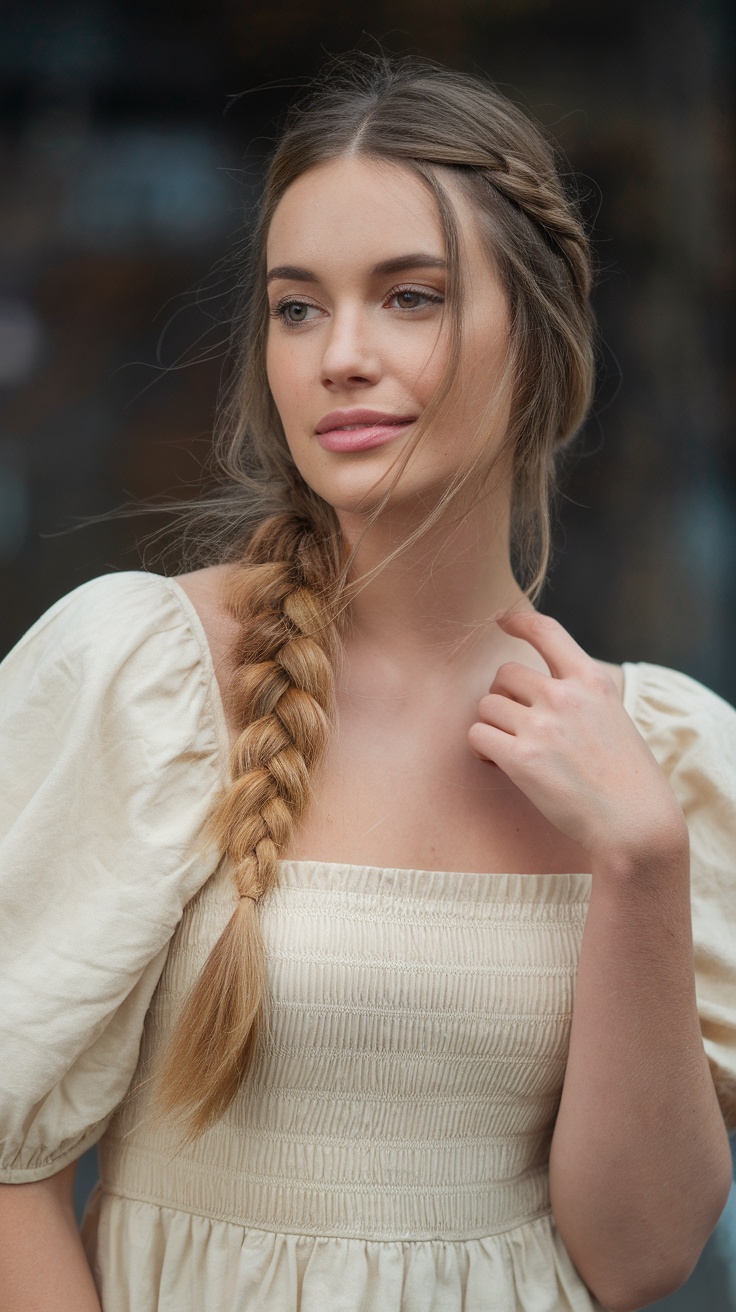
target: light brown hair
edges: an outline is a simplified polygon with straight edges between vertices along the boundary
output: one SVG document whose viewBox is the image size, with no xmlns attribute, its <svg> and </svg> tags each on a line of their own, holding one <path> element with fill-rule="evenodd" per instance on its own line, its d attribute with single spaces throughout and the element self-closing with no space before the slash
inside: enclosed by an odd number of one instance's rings
<svg viewBox="0 0 736 1312">
<path fill-rule="evenodd" d="M 593 379 L 590 250 L 575 204 L 566 191 L 552 146 L 525 114 L 483 80 L 414 59 L 359 56 L 332 63 L 310 95 L 292 110 L 269 167 L 253 239 L 240 345 L 222 412 L 219 453 L 229 485 L 221 505 L 221 558 L 233 564 L 227 603 L 241 626 L 229 709 L 241 729 L 231 759 L 232 781 L 211 815 L 210 831 L 233 871 L 235 908 L 183 1008 L 157 1082 L 158 1106 L 181 1120 L 191 1138 L 212 1124 L 228 1107 L 253 1057 L 264 1020 L 265 964 L 257 901 L 278 883 L 278 861 L 310 797 L 310 775 L 322 757 L 330 733 L 335 665 L 350 595 L 350 565 L 334 511 L 304 482 L 293 463 L 267 381 L 265 359 L 268 318 L 265 251 L 270 220 L 281 198 L 294 180 L 318 164 L 349 154 L 402 165 L 419 177 L 435 198 L 446 241 L 451 344 L 445 380 L 423 418 L 424 427 L 435 419 L 451 389 L 461 348 L 462 274 L 457 216 L 447 184 L 451 178 L 471 200 L 484 239 L 508 297 L 510 313 L 508 370 L 512 401 L 503 450 L 510 454 L 513 472 L 512 532 L 523 583 L 532 597 L 539 591 L 549 557 L 549 505 L 556 455 L 578 429 L 590 404 Z M 487 485 L 493 470 L 480 431 L 469 446 L 473 454 L 419 531 Z"/>
</svg>

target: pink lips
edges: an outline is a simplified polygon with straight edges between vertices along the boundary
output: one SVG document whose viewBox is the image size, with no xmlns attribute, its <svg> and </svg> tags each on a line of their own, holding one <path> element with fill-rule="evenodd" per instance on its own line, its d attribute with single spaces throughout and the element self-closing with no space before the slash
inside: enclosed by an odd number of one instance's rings
<svg viewBox="0 0 736 1312">
<path fill-rule="evenodd" d="M 414 422 L 416 417 L 392 415 L 376 411 L 355 409 L 351 410 L 337 410 L 329 413 L 317 424 L 315 432 L 320 445 L 327 450 L 338 452 L 362 451 L 391 441 Z"/>
</svg>

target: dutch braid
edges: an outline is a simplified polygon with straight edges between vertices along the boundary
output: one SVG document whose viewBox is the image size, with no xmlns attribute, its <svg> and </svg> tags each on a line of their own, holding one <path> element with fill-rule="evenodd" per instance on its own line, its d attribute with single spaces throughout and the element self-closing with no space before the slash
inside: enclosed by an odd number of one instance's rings
<svg viewBox="0 0 736 1312">
<path fill-rule="evenodd" d="M 501 159 L 496 169 L 478 161 L 476 167 L 478 172 L 483 174 L 499 194 L 514 204 L 539 227 L 566 261 L 576 293 L 582 305 L 586 303 L 591 290 L 591 273 L 589 243 L 579 218 L 571 209 L 562 189 L 557 173 L 535 170 L 517 156 L 509 155 Z"/>
</svg>

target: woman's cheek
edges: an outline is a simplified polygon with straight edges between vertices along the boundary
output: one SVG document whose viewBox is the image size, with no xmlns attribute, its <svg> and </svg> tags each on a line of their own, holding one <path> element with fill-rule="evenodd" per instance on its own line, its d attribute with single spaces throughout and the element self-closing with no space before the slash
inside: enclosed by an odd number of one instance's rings
<svg viewBox="0 0 736 1312">
<path fill-rule="evenodd" d="M 296 415 L 300 408 L 304 383 L 300 367 L 301 361 L 290 343 L 269 343 L 266 352 L 266 367 L 267 377 L 272 396 L 287 435 L 293 428 Z"/>
</svg>

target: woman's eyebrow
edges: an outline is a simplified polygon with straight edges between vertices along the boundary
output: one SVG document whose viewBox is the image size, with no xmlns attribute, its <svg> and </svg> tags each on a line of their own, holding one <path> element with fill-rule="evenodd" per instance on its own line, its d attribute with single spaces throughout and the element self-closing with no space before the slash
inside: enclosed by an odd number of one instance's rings
<svg viewBox="0 0 736 1312">
<path fill-rule="evenodd" d="M 421 252 L 416 252 L 383 261 L 374 266 L 371 271 L 372 276 L 392 275 L 416 268 L 427 268 L 446 269 L 447 263 L 443 257 Z"/>
<path fill-rule="evenodd" d="M 445 269 L 447 265 L 445 258 L 427 253 L 415 252 L 382 261 L 373 266 L 369 272 L 372 277 L 390 275 L 412 269 L 425 268 Z M 317 275 L 308 269 L 299 266 L 281 265 L 268 270 L 267 283 L 278 279 L 314 283 L 319 281 Z"/>
<path fill-rule="evenodd" d="M 267 283 L 277 279 L 282 279 L 292 281 L 296 281 L 309 282 L 313 283 L 318 281 L 317 276 L 309 270 L 295 266 L 284 265 L 272 268 L 267 274 Z"/>
</svg>

